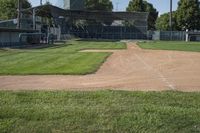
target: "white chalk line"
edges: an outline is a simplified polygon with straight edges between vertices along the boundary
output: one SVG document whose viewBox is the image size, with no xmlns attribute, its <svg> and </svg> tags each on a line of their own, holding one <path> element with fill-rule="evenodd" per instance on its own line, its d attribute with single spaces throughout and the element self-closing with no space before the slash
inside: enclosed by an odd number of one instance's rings
<svg viewBox="0 0 200 133">
<path fill-rule="evenodd" d="M 167 84 L 167 86 L 171 89 L 175 90 L 176 89 L 173 84 L 169 82 L 165 76 L 159 71 L 154 69 L 154 68 L 144 61 L 145 60 L 138 55 L 136 53 L 135 55 L 139 61 L 143 63 L 147 69 L 154 71 L 156 74 L 157 72 L 158 77 L 166 84 Z"/>
</svg>

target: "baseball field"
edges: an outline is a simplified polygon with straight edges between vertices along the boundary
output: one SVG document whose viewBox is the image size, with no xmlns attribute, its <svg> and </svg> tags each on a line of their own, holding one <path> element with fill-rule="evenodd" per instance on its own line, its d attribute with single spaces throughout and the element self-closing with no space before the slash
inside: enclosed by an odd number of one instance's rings
<svg viewBox="0 0 200 133">
<path fill-rule="evenodd" d="M 150 132 L 179 132 L 183 133 L 194 132 L 200 132 L 200 68 L 200 47 L 199 43 L 193 42 L 147 41 L 136 42 L 128 41 L 84 40 L 72 40 L 62 44 L 43 46 L 38 46 L 15 48 L 6 48 L 0 49 L 0 132 L 33 132 L 37 133 L 60 132 Z"/>
</svg>

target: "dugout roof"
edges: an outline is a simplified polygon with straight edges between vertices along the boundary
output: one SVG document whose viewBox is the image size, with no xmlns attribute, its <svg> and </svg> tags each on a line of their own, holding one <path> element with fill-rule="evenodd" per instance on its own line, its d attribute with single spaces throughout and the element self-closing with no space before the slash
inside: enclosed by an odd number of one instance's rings
<svg viewBox="0 0 200 133">
<path fill-rule="evenodd" d="M 25 13 L 32 14 L 32 10 L 33 12 L 34 8 L 37 16 L 46 17 L 58 18 L 62 17 L 74 19 L 81 20 L 89 20 L 106 21 L 122 20 L 129 21 L 133 21 L 137 23 L 137 25 L 147 25 L 148 15 L 150 13 L 146 12 L 114 12 L 96 11 L 78 10 L 65 10 L 55 6 L 51 5 L 41 5 L 43 6 L 39 6 L 22 10 L 22 13 Z"/>
</svg>

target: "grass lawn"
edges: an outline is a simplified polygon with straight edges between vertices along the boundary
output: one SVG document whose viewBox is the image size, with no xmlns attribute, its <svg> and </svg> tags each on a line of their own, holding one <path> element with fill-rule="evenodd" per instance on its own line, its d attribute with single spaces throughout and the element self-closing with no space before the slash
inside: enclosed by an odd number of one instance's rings
<svg viewBox="0 0 200 133">
<path fill-rule="evenodd" d="M 200 42 L 191 42 L 175 41 L 149 41 L 145 42 L 145 41 L 143 42 L 139 42 L 138 45 L 142 48 L 146 49 L 161 50 L 172 50 L 183 51 L 187 51 L 200 52 Z"/>
<path fill-rule="evenodd" d="M 124 43 L 115 42 L 108 41 L 110 42 L 102 41 L 71 41 L 63 45 L 55 45 L 50 47 L 37 49 L 0 49 L 0 75 L 23 75 L 38 74 L 36 75 L 45 74 L 69 74 L 73 75 L 82 74 L 87 74 L 91 73 L 96 72 L 101 65 L 107 58 L 111 53 L 82 53 L 78 51 L 88 49 L 122 49 L 127 47 Z"/>
<path fill-rule="evenodd" d="M 53 132 L 57 133 L 68 132 L 89 132 L 93 133 L 100 132 L 98 133 L 106 132 L 110 133 L 141 132 L 155 133 L 156 132 L 181 133 L 200 132 L 200 93 L 167 92 L 137 92 L 115 91 L 80 92 L 42 92 L 38 91 L 32 92 L 10 92 L 0 91 L 0 132 L 27 133 L 46 133 Z"/>
</svg>

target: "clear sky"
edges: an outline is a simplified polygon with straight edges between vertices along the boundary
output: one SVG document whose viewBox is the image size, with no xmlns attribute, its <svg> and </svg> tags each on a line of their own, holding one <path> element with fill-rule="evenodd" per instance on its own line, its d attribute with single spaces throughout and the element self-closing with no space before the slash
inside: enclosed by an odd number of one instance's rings
<svg viewBox="0 0 200 133">
<path fill-rule="evenodd" d="M 159 11 L 160 14 L 167 12 L 169 12 L 169 1 L 171 0 L 148 0 L 149 2 L 153 4 L 155 8 Z M 114 10 L 123 11 L 125 10 L 129 2 L 129 0 L 112 0 L 114 6 Z M 48 0 L 53 4 L 59 6 L 60 6 L 62 5 L 62 1 L 61 3 L 62 0 Z M 39 5 L 39 1 L 41 0 L 30 0 L 33 6 Z M 178 0 L 173 0 L 173 9 L 175 10 L 177 7 Z M 45 1 L 47 0 L 42 0 Z"/>
</svg>

